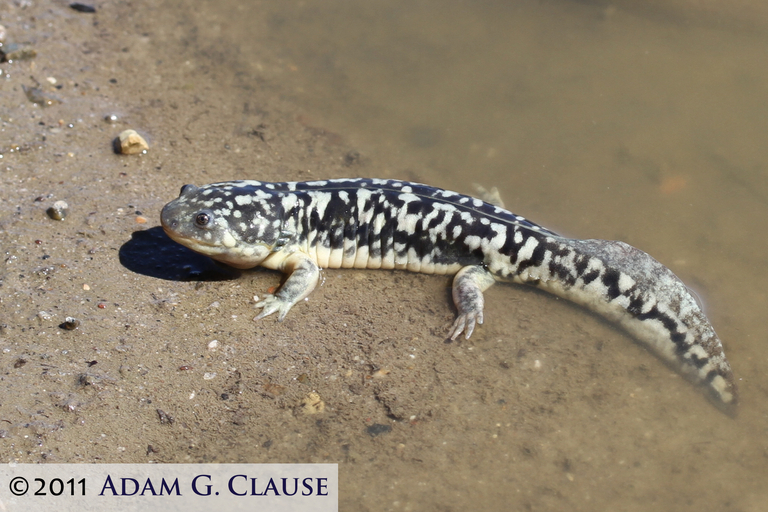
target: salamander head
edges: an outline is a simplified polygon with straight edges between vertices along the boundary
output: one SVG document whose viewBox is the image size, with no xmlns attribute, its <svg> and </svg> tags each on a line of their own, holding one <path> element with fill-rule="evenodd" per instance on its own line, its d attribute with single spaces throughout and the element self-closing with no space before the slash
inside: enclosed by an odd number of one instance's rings
<svg viewBox="0 0 768 512">
<path fill-rule="evenodd" d="M 281 207 L 254 193 L 251 185 L 240 185 L 236 183 L 206 185 L 198 188 L 193 185 L 183 185 L 178 198 L 166 204 L 161 213 L 161 224 L 166 234 L 175 241 L 197 252 L 237 268 L 249 268 L 259 265 L 275 248 L 279 239 L 281 223 Z"/>
</svg>

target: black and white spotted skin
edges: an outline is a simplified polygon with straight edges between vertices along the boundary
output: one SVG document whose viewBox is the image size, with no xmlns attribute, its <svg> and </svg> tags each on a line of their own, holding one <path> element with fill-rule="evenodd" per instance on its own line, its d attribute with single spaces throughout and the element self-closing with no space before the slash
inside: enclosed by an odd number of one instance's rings
<svg viewBox="0 0 768 512">
<path fill-rule="evenodd" d="M 292 306 L 315 289 L 321 268 L 404 269 L 421 273 L 454 274 L 453 298 L 459 314 L 449 333 L 451 339 L 472 334 L 476 324 L 483 324 L 483 291 L 497 280 L 533 285 L 584 306 L 617 323 L 695 382 L 703 384 L 720 405 L 731 411 L 737 400 L 736 386 L 719 338 L 687 288 L 671 271 L 645 253 L 623 242 L 564 238 L 502 208 L 468 196 L 420 184 L 394 180 L 364 179 L 338 179 L 321 181 L 276 183 L 235 181 L 202 186 L 184 185 L 178 198 L 164 206 L 161 217 L 164 230 L 174 240 L 198 252 L 238 268 L 261 266 L 286 273 L 289 277 L 275 294 L 267 296 L 256 305 L 263 308 L 256 320 L 276 312 L 281 321 Z"/>
</svg>

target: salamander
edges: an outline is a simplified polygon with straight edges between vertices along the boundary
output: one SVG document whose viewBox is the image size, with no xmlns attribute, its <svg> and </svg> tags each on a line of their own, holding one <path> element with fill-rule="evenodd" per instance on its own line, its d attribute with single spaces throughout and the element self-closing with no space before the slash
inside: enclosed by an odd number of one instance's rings
<svg viewBox="0 0 768 512">
<path fill-rule="evenodd" d="M 732 412 L 738 400 L 736 384 L 718 336 L 687 287 L 667 268 L 646 253 L 621 241 L 582 240 L 563 237 L 499 206 L 466 195 L 417 183 L 388 179 L 332 179 L 319 181 L 272 183 L 249 180 L 182 186 L 179 197 L 166 205 L 161 212 L 162 227 L 171 239 L 197 252 L 237 268 L 266 267 L 288 275 L 275 294 L 268 294 L 255 305 L 262 308 L 255 321 L 275 313 L 280 321 L 297 302 L 308 296 L 317 285 L 321 268 L 400 269 L 431 274 L 453 275 L 452 295 L 458 314 L 447 335 L 453 341 L 463 332 L 467 340 L 483 320 L 484 291 L 497 281 L 527 284 L 575 302 L 613 321 L 692 381 L 702 385 L 716 404 Z"/>
</svg>

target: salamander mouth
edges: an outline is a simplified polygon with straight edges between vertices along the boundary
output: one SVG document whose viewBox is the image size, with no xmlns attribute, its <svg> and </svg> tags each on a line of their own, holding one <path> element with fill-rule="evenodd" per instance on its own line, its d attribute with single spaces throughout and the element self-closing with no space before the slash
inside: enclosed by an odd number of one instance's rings
<svg viewBox="0 0 768 512">
<path fill-rule="evenodd" d="M 206 254 L 210 252 L 207 248 L 212 248 L 216 247 L 216 244 L 197 238 L 186 236 L 174 230 L 170 227 L 164 224 L 161 224 L 166 235 L 173 241 L 193 250 Z"/>
</svg>

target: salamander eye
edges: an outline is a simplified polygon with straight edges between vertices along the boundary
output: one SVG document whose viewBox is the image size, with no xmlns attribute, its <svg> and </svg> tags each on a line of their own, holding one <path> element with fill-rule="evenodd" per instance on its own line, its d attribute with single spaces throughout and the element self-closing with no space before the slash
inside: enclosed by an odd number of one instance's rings
<svg viewBox="0 0 768 512">
<path fill-rule="evenodd" d="M 195 217 L 195 224 L 199 227 L 205 227 L 209 224 L 211 220 L 211 216 L 209 213 L 205 212 L 199 212 Z"/>
</svg>

